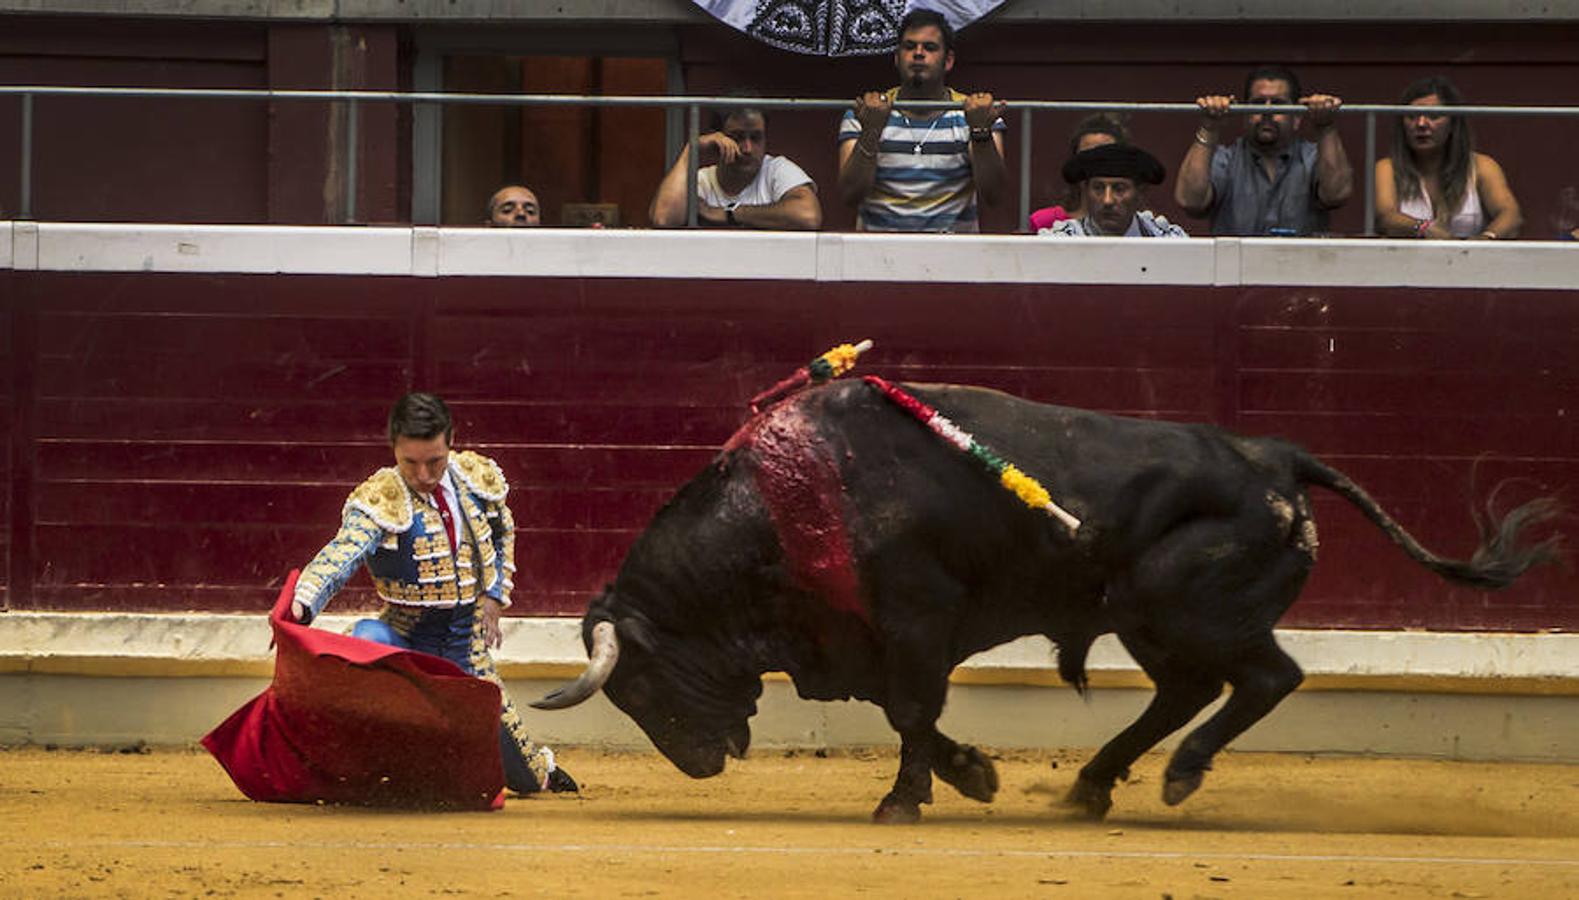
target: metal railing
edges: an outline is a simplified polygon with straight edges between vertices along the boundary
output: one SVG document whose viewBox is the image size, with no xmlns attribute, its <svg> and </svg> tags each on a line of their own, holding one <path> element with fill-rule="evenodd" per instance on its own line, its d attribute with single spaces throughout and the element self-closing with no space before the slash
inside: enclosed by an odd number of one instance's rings
<svg viewBox="0 0 1579 900">
<path fill-rule="evenodd" d="M 0 95 L 21 97 L 19 218 L 32 218 L 32 160 L 34 101 L 35 97 L 99 97 L 216 100 L 309 101 L 347 104 L 344 222 L 356 222 L 359 107 L 364 103 L 459 105 L 683 108 L 687 111 L 688 180 L 687 224 L 696 227 L 701 109 L 747 105 L 766 110 L 851 110 L 850 99 L 760 98 L 705 96 L 615 96 L 323 90 L 205 89 L 0 85 Z M 1200 113 L 1194 102 L 1129 102 L 1009 100 L 1009 110 L 1020 112 L 1019 201 L 1021 226 L 1029 219 L 1032 151 L 1032 119 L 1035 112 Z M 1418 114 L 1421 107 L 1396 104 L 1344 104 L 1337 114 L 1365 116 L 1365 235 L 1375 235 L 1374 170 L 1376 159 L 1376 116 Z M 1579 106 L 1512 106 L 1468 105 L 1449 107 L 1454 116 L 1579 117 Z M 1301 105 L 1233 104 L 1229 114 L 1274 113 L 1302 114 L 1308 111 Z M 948 101 L 905 101 L 905 108 L 925 110 L 958 108 L 959 103 Z"/>
</svg>

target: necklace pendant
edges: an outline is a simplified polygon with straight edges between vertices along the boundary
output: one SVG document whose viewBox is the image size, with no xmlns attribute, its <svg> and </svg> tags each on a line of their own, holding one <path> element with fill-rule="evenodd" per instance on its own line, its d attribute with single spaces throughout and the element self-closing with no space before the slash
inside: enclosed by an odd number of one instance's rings
<svg viewBox="0 0 1579 900">
<path fill-rule="evenodd" d="M 913 146 L 913 155 L 919 156 L 922 151 L 922 144 L 919 143 Z"/>
</svg>

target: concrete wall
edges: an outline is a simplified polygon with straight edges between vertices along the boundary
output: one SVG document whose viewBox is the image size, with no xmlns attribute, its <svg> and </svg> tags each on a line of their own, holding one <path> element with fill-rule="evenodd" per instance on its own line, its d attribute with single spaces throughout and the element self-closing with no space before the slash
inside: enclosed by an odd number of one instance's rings
<svg viewBox="0 0 1579 900">
<path fill-rule="evenodd" d="M 1449 634 L 1284 630 L 1279 640 L 1307 671 L 1306 685 L 1233 745 L 1240 749 L 1423 756 L 1471 759 L 1579 760 L 1579 635 Z M 266 686 L 273 665 L 263 616 L 9 613 L 0 620 L 0 744 L 117 745 L 191 743 Z M 942 728 L 959 740 L 1003 748 L 1097 747 L 1134 719 L 1150 698 L 1149 683 L 1111 637 L 1100 639 L 1089 660 L 1093 689 L 1085 700 L 1059 682 L 1047 641 L 1030 637 L 976 656 L 956 671 Z M 770 674 L 752 726 L 755 748 L 893 745 L 897 740 L 878 709 L 865 703 L 803 701 L 783 675 Z M 575 619 L 508 619 L 498 667 L 518 704 L 537 698 L 577 672 L 585 657 Z M 632 723 L 601 697 L 560 713 L 523 709 L 533 735 L 550 743 L 644 748 L 646 740 Z M 349 629 L 350 617 L 326 615 L 317 626 L 334 632 Z"/>
</svg>

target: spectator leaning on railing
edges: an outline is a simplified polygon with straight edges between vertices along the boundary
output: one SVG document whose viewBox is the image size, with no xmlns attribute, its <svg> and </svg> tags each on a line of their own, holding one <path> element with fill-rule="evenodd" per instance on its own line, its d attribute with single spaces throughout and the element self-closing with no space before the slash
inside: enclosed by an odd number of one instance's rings
<svg viewBox="0 0 1579 900">
<path fill-rule="evenodd" d="M 705 225 L 790 230 L 816 230 L 821 226 L 822 212 L 814 182 L 801 167 L 785 157 L 767 155 L 766 119 L 762 111 L 748 105 L 715 111 L 714 130 L 698 137 L 699 159 L 713 162 L 697 172 L 698 222 Z M 660 184 L 648 211 L 653 225 L 660 227 L 685 226 L 689 148 L 687 144 Z"/>
<path fill-rule="evenodd" d="M 1446 114 L 1441 108 L 1460 104 L 1461 98 L 1455 86 L 1446 77 L 1436 76 L 1417 80 L 1406 89 L 1400 102 L 1421 108 L 1421 112 L 1400 117 L 1395 127 L 1391 158 L 1378 160 L 1375 167 L 1375 210 L 1379 230 L 1387 236 L 1433 238 L 1509 239 L 1518 236 L 1522 221 L 1521 211 L 1500 165 L 1490 156 L 1475 151 L 1472 131 L 1466 117 Z"/>
<path fill-rule="evenodd" d="M 1329 211 L 1342 205 L 1352 193 L 1353 173 L 1335 126 L 1341 99 L 1324 93 L 1302 96 L 1297 76 L 1284 66 L 1263 66 L 1252 71 L 1245 82 L 1246 103 L 1288 105 L 1297 102 L 1307 107 L 1308 115 L 1257 113 L 1248 117 L 1246 134 L 1230 145 L 1219 145 L 1220 124 L 1234 100 L 1233 96 L 1209 95 L 1196 98 L 1202 114 L 1192 143 L 1179 167 L 1174 199 L 1192 216 L 1211 219 L 1213 235 L 1270 235 L 1303 236 L 1327 232 Z M 1318 136 L 1314 142 L 1295 137 L 1302 120 L 1308 117 Z"/>
<path fill-rule="evenodd" d="M 1002 143 L 1004 105 L 988 93 L 964 94 L 946 87 L 944 78 L 954 65 L 953 31 L 941 14 L 917 8 L 901 20 L 895 62 L 902 84 L 885 92 L 869 91 L 859 97 L 840 123 L 838 192 L 844 204 L 858 209 L 857 230 L 901 232 L 978 232 L 978 192 L 983 203 L 996 204 L 1003 196 L 1007 179 Z M 962 109 L 906 111 L 894 108 L 896 100 L 951 100 L 962 103 Z"/>
</svg>

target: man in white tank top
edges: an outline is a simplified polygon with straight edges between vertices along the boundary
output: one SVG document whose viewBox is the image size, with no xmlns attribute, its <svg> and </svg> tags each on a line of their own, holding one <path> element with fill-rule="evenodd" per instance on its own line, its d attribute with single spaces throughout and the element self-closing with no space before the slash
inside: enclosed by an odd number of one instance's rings
<svg viewBox="0 0 1579 900">
<path fill-rule="evenodd" d="M 823 222 L 815 184 L 803 169 L 787 158 L 766 154 L 765 117 L 760 110 L 746 106 L 724 111 L 719 129 L 699 137 L 700 159 L 714 163 L 698 170 L 698 224 L 727 227 L 791 230 L 817 230 Z M 679 227 L 686 224 L 686 189 L 689 149 L 687 145 L 660 184 L 648 212 L 654 227 Z"/>
</svg>

